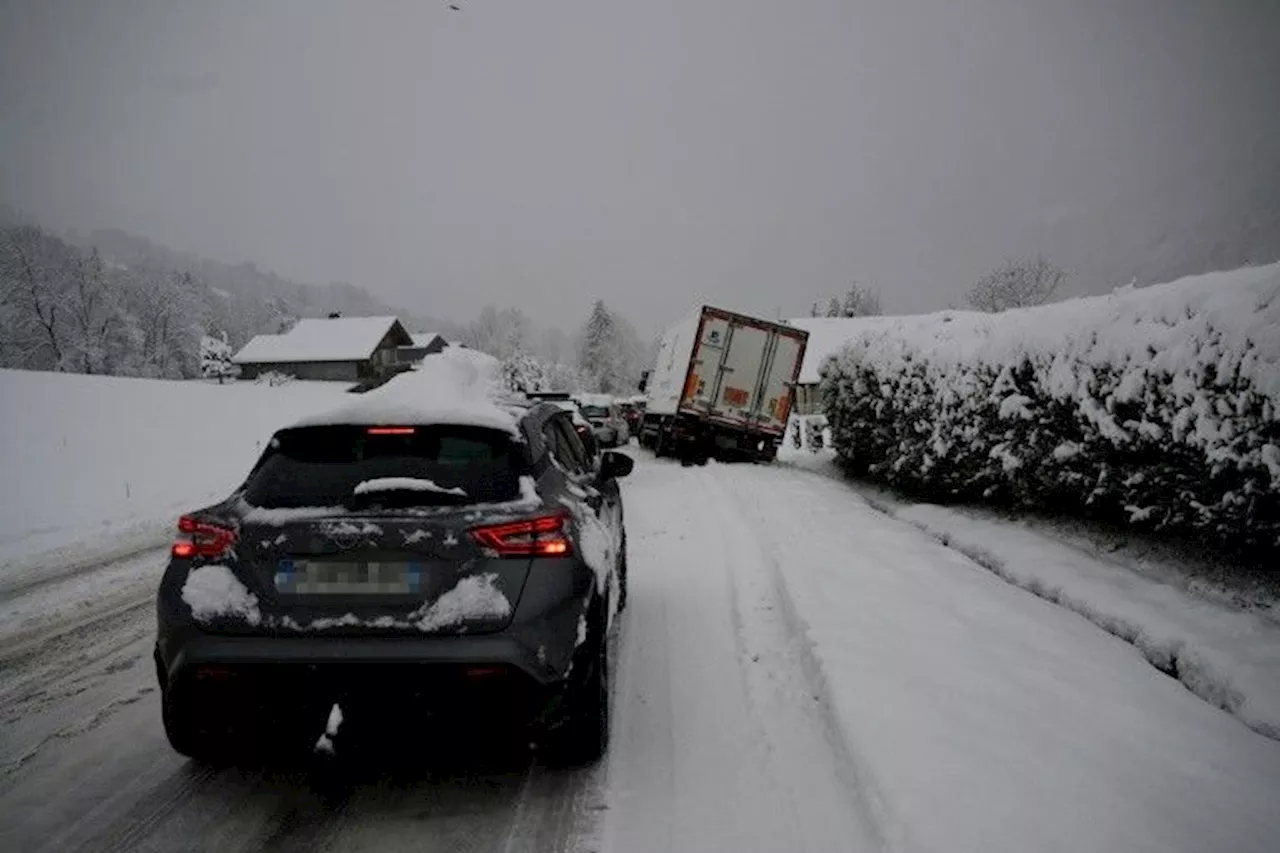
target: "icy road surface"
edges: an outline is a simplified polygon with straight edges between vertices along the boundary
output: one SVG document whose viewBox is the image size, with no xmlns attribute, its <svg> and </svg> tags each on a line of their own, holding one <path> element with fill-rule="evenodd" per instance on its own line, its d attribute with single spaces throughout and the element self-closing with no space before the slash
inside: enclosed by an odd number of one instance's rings
<svg viewBox="0 0 1280 853">
<path fill-rule="evenodd" d="M 636 453 L 640 464 L 626 484 L 632 594 L 616 650 L 613 743 L 608 760 L 592 770 L 553 773 L 519 756 L 471 767 L 453 760 L 293 769 L 201 768 L 173 754 L 163 739 L 150 657 L 153 627 L 150 594 L 164 553 L 152 552 L 67 575 L 50 566 L 47 581 L 0 587 L 0 850 L 118 851 L 654 851 L 1275 851 L 1280 826 L 1280 746 L 1212 708 L 1146 663 L 1136 651 L 1082 619 L 1006 584 L 906 524 L 879 515 L 838 482 L 783 467 L 727 466 L 687 469 Z"/>
</svg>

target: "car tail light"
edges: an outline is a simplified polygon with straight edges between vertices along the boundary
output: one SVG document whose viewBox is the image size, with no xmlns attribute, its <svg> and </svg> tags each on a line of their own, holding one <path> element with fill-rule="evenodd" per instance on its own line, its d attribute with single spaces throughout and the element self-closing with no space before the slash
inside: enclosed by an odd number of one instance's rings
<svg viewBox="0 0 1280 853">
<path fill-rule="evenodd" d="M 412 435 L 416 433 L 416 428 L 411 426 L 376 426 L 367 428 L 367 434 L 372 435 Z"/>
<path fill-rule="evenodd" d="M 563 512 L 521 521 L 473 528 L 470 533 L 478 543 L 494 551 L 500 556 L 565 556 L 572 552 L 566 529 L 568 519 Z"/>
<path fill-rule="evenodd" d="M 196 557 L 209 558 L 222 556 L 230 550 L 236 541 L 237 535 L 234 529 L 221 526 L 189 516 L 182 516 L 179 520 L 178 525 L 181 536 L 173 543 L 171 553 L 176 558 L 191 558 Z"/>
</svg>

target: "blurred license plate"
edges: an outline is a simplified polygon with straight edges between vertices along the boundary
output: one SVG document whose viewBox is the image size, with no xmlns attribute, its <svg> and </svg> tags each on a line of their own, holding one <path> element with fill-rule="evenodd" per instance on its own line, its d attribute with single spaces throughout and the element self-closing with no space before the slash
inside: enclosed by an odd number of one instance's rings
<svg viewBox="0 0 1280 853">
<path fill-rule="evenodd" d="M 279 564 L 275 579 L 275 587 L 282 593 L 307 594 L 411 594 L 420 592 L 423 571 L 421 563 L 361 561 L 357 562 L 285 560 Z"/>
</svg>

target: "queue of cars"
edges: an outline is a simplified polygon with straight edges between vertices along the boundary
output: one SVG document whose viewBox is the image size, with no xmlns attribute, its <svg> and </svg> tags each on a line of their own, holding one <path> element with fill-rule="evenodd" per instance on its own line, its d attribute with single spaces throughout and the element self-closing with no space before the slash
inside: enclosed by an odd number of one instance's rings
<svg viewBox="0 0 1280 853">
<path fill-rule="evenodd" d="M 277 431 L 243 483 L 225 500 L 182 516 L 157 598 L 158 632 L 154 655 L 165 731 L 174 750 L 197 759 L 216 760 L 269 747 L 305 747 L 346 719 L 413 738 L 479 722 L 536 742 L 548 762 L 571 765 L 594 762 L 609 741 L 609 637 L 627 597 L 626 535 L 619 479 L 631 472 L 632 459 L 611 449 L 630 436 L 610 415 L 595 422 L 571 400 L 533 396 L 499 400 L 465 382 L 442 398 L 440 383 L 409 372 L 345 407 Z M 466 363 L 450 376 L 475 377 Z"/>
<path fill-rule="evenodd" d="M 571 413 L 578 427 L 580 434 L 589 430 L 596 445 L 603 448 L 616 448 L 628 445 L 638 432 L 645 406 L 645 397 L 619 398 L 603 394 L 583 394 L 575 395 L 565 392 L 534 392 L 528 396 L 538 399 L 553 401 Z"/>
</svg>

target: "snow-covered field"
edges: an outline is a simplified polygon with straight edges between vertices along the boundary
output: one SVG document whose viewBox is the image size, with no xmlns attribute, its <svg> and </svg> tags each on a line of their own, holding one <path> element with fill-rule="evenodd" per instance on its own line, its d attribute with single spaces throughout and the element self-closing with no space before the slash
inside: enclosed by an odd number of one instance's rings
<svg viewBox="0 0 1280 853">
<path fill-rule="evenodd" d="M 339 764 L 312 770 L 197 767 L 174 755 L 164 743 L 150 658 L 153 629 L 149 575 L 160 555 L 81 566 L 77 573 L 0 594 L 0 850 L 267 850 L 720 851 L 1273 851 L 1280 830 L 1280 743 L 1263 736 L 1153 667 L 1141 652 L 1076 613 L 1009 583 L 915 525 L 938 518 L 897 519 L 877 510 L 843 482 L 789 465 L 680 467 L 632 448 L 639 464 L 623 487 L 628 519 L 630 592 L 614 661 L 613 743 L 602 765 L 582 771 L 553 771 L 523 759 L 506 768 L 435 765 L 430 755 L 393 770 Z M 1127 577 L 1115 565 L 1043 552 L 1065 590 Z M 1107 600 L 1169 605 L 1125 581 L 1106 587 Z M 1265 634 L 1221 640 L 1214 652 L 1250 666 L 1257 657 L 1234 658 L 1235 639 L 1263 648 Z M 958 531 L 998 550 L 1010 531 L 974 528 Z M 146 448 L 121 445 L 116 452 L 146 469 Z M 339 762 L 345 760 L 346 721 L 341 736 L 329 739 Z M 403 748 L 412 751 L 430 727 L 405 735 Z M 123 583 L 128 593 L 112 598 L 97 593 Z M 32 623 L 20 633 L 8 629 L 19 617 Z"/>
<path fill-rule="evenodd" d="M 224 496 L 239 484 L 273 430 L 294 419 L 341 402 L 348 384 L 299 382 L 273 387 L 244 383 L 185 382 L 0 370 L 0 406 L 3 434 L 0 457 L 0 586 L 21 582 L 21 576 L 163 544 L 178 513 Z"/>
</svg>

